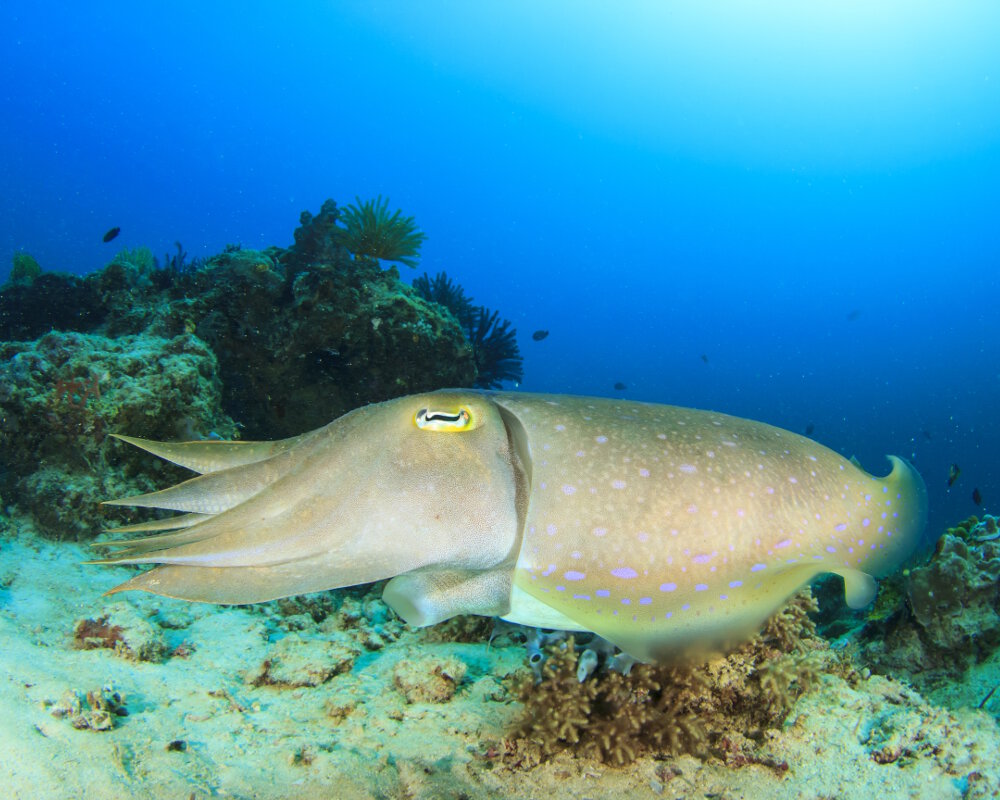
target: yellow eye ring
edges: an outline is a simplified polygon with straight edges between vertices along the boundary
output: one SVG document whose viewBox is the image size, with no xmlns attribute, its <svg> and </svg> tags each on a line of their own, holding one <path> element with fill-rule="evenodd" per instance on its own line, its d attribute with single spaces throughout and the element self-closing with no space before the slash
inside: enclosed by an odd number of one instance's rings
<svg viewBox="0 0 1000 800">
<path fill-rule="evenodd" d="M 455 410 L 449 409 L 443 409 L 421 408 L 416 414 L 414 420 L 416 426 L 423 430 L 450 432 L 460 432 L 474 429 L 478 424 L 469 408 L 462 406 Z"/>
</svg>

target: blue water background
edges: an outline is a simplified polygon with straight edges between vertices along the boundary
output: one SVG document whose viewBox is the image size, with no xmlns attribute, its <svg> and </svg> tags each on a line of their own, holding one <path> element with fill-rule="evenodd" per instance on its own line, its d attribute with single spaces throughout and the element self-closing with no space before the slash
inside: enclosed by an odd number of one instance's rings
<svg viewBox="0 0 1000 800">
<path fill-rule="evenodd" d="M 251 247 L 290 243 L 301 210 L 383 194 L 418 221 L 428 235 L 420 271 L 448 270 L 476 298 L 514 321 L 525 357 L 524 390 L 610 395 L 724 410 L 801 431 L 881 472 L 885 452 L 908 456 L 927 477 L 935 527 L 973 513 L 972 489 L 979 487 L 987 509 L 1000 505 L 1000 277 L 1000 6 L 993 2 L 822 2 L 501 2 L 4 3 L 0 8 L 0 64 L 4 110 L 0 118 L 0 281 L 15 250 L 28 250 L 46 269 L 85 273 L 102 267 L 120 247 L 147 245 L 160 255 L 180 240 L 193 258 L 213 254 L 232 241 Z M 945 481 L 952 461 L 962 475 L 949 491 Z M 123 232 L 109 245 L 100 236 L 113 225 Z M 530 339 L 536 328 L 552 331 L 542 343 Z"/>
</svg>

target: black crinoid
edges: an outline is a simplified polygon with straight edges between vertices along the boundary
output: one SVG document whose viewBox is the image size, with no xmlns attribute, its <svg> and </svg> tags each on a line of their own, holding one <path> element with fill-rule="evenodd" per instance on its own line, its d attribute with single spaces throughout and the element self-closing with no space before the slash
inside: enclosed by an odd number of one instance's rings
<svg viewBox="0 0 1000 800">
<path fill-rule="evenodd" d="M 498 312 L 490 310 L 483 306 L 475 306 L 460 284 L 453 282 L 444 271 L 431 278 L 426 273 L 413 281 L 413 286 L 424 299 L 445 306 L 460 324 L 471 345 L 477 370 L 476 386 L 480 388 L 500 388 L 504 380 L 519 381 L 523 378 L 523 362 L 516 339 L 516 332 L 508 319 L 500 320 Z"/>
<path fill-rule="evenodd" d="M 381 194 L 377 199 L 364 201 L 356 197 L 356 203 L 341 207 L 339 217 L 346 227 L 342 242 L 347 250 L 356 256 L 366 256 L 387 261 L 397 261 L 412 268 L 416 267 L 420 249 L 426 237 L 417 227 L 413 216 L 403 217 L 398 209 L 390 216 L 388 209 L 389 199 L 382 200 Z"/>
<path fill-rule="evenodd" d="M 477 369 L 476 387 L 489 389 L 500 388 L 503 380 L 520 381 L 523 376 L 522 359 L 516 339 L 516 331 L 506 319 L 500 321 L 498 312 L 479 306 L 475 326 L 467 332 L 472 346 L 474 359 Z"/>
<path fill-rule="evenodd" d="M 439 304 L 447 308 L 466 331 L 471 327 L 477 316 L 477 311 L 470 298 L 466 295 L 463 287 L 450 279 L 443 270 L 431 279 L 427 273 L 413 280 L 412 285 L 423 299 Z"/>
</svg>

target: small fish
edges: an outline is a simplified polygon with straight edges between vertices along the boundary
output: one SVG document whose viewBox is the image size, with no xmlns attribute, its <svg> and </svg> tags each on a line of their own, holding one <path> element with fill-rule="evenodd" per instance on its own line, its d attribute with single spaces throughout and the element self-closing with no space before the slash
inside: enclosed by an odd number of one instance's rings
<svg viewBox="0 0 1000 800">
<path fill-rule="evenodd" d="M 982 496 L 980 491 L 977 487 L 973 489 L 972 495 L 972 499 L 974 503 L 978 506 L 982 506 Z"/>
<path fill-rule="evenodd" d="M 549 334 L 549 330 L 536 330 L 532 335 L 532 339 L 535 341 L 541 341 L 545 339 Z"/>
<path fill-rule="evenodd" d="M 954 463 L 949 466 L 949 473 L 947 483 L 948 487 L 952 486 L 958 478 L 961 472 L 960 466 Z"/>
<path fill-rule="evenodd" d="M 121 230 L 121 227 L 116 226 L 107 231 L 104 235 L 102 239 L 104 243 L 110 242 L 118 236 Z"/>
<path fill-rule="evenodd" d="M 619 381 L 614 384 L 613 388 L 618 391 L 623 391 L 627 389 L 627 387 L 625 383 Z"/>
<path fill-rule="evenodd" d="M 860 318 L 862 312 L 858 309 L 853 309 L 848 313 L 846 317 L 848 321 L 855 321 Z"/>
<path fill-rule="evenodd" d="M 932 439 L 932 435 L 928 430 L 924 429 L 922 432 L 923 435 L 927 441 L 931 441 Z"/>
<path fill-rule="evenodd" d="M 707 364 L 709 360 L 706 354 L 702 354 L 700 357 L 702 361 L 706 364 Z"/>
<path fill-rule="evenodd" d="M 813 423 L 809 423 L 805 428 L 805 436 L 811 436 L 815 429 L 815 425 Z"/>
</svg>

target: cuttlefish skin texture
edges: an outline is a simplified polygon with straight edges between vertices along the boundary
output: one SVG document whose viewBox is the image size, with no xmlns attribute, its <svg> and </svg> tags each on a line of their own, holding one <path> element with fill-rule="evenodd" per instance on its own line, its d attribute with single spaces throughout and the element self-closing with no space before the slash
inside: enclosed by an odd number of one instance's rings
<svg viewBox="0 0 1000 800">
<path fill-rule="evenodd" d="M 127 527 L 117 532 L 163 530 L 164 534 L 105 545 L 120 549 L 102 563 L 159 565 L 111 591 L 138 589 L 194 601 L 248 603 L 390 578 L 383 597 L 409 623 L 425 626 L 462 613 L 494 615 L 529 625 L 595 632 L 641 660 L 662 660 L 730 646 L 749 636 L 798 589 L 822 572 L 842 575 L 848 604 L 861 608 L 873 599 L 876 578 L 895 570 L 919 545 L 927 514 L 926 492 L 919 474 L 904 460 L 890 456 L 893 471 L 879 479 L 811 439 L 761 423 L 707 411 L 596 398 L 445 390 L 366 406 L 308 434 L 274 443 L 212 442 L 165 444 L 123 439 L 204 474 L 174 488 L 111 503 L 183 511 L 180 516 Z"/>
</svg>

